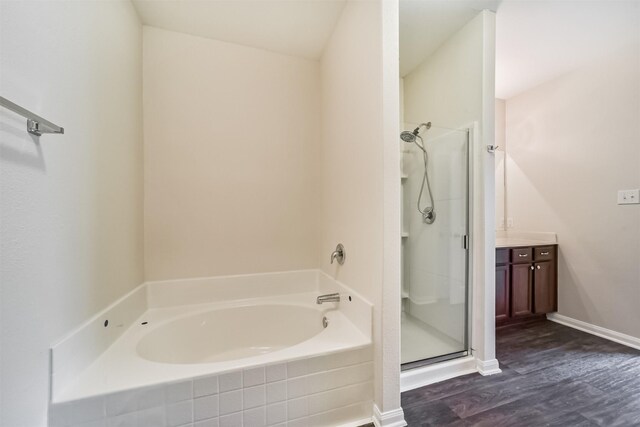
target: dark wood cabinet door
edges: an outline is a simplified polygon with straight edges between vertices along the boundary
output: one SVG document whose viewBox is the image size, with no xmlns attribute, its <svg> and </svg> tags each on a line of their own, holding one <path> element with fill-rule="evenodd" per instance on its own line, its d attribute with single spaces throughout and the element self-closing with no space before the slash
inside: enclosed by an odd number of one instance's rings
<svg viewBox="0 0 640 427">
<path fill-rule="evenodd" d="M 534 309 L 536 314 L 549 313 L 555 311 L 556 304 L 555 277 L 555 269 L 553 264 L 551 261 L 534 263 Z"/>
<path fill-rule="evenodd" d="M 532 285 L 533 273 L 531 264 L 512 264 L 511 269 L 511 317 L 517 317 L 526 316 L 532 314 Z"/>
<path fill-rule="evenodd" d="M 495 302 L 496 321 L 503 321 L 509 318 L 509 292 L 510 288 L 509 283 L 509 265 L 500 265 L 496 267 L 496 273 L 495 275 L 496 279 Z"/>
</svg>

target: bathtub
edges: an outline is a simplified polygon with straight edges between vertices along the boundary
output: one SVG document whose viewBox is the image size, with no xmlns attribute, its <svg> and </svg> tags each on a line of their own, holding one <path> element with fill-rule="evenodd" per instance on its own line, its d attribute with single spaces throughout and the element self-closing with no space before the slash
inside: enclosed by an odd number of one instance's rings
<svg viewBox="0 0 640 427">
<path fill-rule="evenodd" d="M 156 326 L 149 328 L 149 321 L 144 322 L 148 330 L 140 338 L 136 347 L 137 354 L 144 359 L 154 362 L 176 364 L 205 364 L 252 359 L 259 362 L 271 361 L 274 352 L 281 352 L 285 349 L 291 348 L 318 335 L 329 322 L 338 322 L 329 309 L 321 310 L 315 307 L 299 303 L 284 304 L 279 301 L 254 303 L 222 308 L 208 308 L 177 318 L 161 321 L 156 319 L 151 323 Z M 283 354 L 276 354 L 276 359 L 280 358 Z M 313 342 L 309 345 L 323 345 Z"/>
<path fill-rule="evenodd" d="M 50 418 L 50 426 L 73 426 L 97 420 L 112 425 L 146 425 L 161 426 L 204 425 L 260 426 L 265 425 L 357 425 L 370 421 L 372 393 L 371 306 L 354 292 L 318 271 L 306 271 L 152 283 L 144 285 L 145 306 L 139 316 L 128 325 L 119 322 L 121 331 L 100 354 L 72 375 L 62 375 L 65 384 L 56 381 L 56 366 L 66 366 L 59 358 L 72 353 L 69 348 L 81 349 L 80 343 L 64 343 L 77 335 L 90 336 L 86 331 L 78 331 L 53 349 L 53 391 Z M 316 304 L 317 295 L 336 291 L 341 293 L 341 303 Z M 96 316 L 93 327 L 107 329 L 102 320 L 109 315 Z"/>
</svg>

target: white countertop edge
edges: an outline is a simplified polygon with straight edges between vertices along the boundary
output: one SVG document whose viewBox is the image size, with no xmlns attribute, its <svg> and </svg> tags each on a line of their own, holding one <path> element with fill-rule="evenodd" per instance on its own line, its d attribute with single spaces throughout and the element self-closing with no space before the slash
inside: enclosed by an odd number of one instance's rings
<svg viewBox="0 0 640 427">
<path fill-rule="evenodd" d="M 558 244 L 557 234 L 553 232 L 541 232 L 501 230 L 496 231 L 496 248 L 520 247 L 531 246 L 554 245 Z"/>
</svg>

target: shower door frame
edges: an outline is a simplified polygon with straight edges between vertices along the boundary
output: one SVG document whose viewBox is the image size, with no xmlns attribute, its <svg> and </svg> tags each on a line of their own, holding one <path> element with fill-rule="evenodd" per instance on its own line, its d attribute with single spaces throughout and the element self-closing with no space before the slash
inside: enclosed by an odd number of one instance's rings
<svg viewBox="0 0 640 427">
<path fill-rule="evenodd" d="M 472 260 L 473 254 L 473 223 L 472 219 L 473 212 L 472 208 L 473 204 L 473 177 L 474 175 L 473 164 L 474 155 L 473 142 L 477 137 L 478 127 L 477 121 L 462 127 L 455 131 L 465 132 L 467 137 L 466 146 L 466 171 L 467 175 L 466 184 L 466 238 L 464 242 L 465 248 L 465 286 L 464 335 L 463 350 L 441 355 L 406 363 L 400 363 L 401 372 L 409 371 L 418 368 L 436 364 L 451 360 L 458 359 L 472 355 L 473 351 L 470 340 L 471 335 L 472 301 L 472 280 L 471 271 L 473 264 Z"/>
</svg>

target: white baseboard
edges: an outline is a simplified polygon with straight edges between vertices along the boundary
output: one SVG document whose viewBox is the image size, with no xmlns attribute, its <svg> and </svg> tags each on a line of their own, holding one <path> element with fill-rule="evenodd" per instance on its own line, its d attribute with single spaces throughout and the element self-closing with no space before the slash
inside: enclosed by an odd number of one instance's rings
<svg viewBox="0 0 640 427">
<path fill-rule="evenodd" d="M 375 427 L 403 427 L 408 425 L 404 419 L 404 413 L 401 407 L 397 409 L 383 413 L 382 413 L 374 402 L 373 409 L 373 415 L 372 420 Z"/>
<path fill-rule="evenodd" d="M 608 329 L 585 322 L 575 319 L 556 313 L 547 314 L 547 319 L 554 322 L 598 336 L 602 338 L 640 350 L 640 338 L 638 338 Z"/>
<path fill-rule="evenodd" d="M 486 376 L 497 374 L 502 372 L 500 368 L 499 369 L 499 364 L 497 359 L 493 359 L 485 361 L 478 359 L 476 359 L 477 370 L 481 375 Z"/>
<path fill-rule="evenodd" d="M 413 369 L 401 372 L 401 392 L 403 392 L 446 380 L 463 375 L 473 373 L 478 371 L 477 367 L 476 360 L 472 355 L 461 358 Z"/>
</svg>

